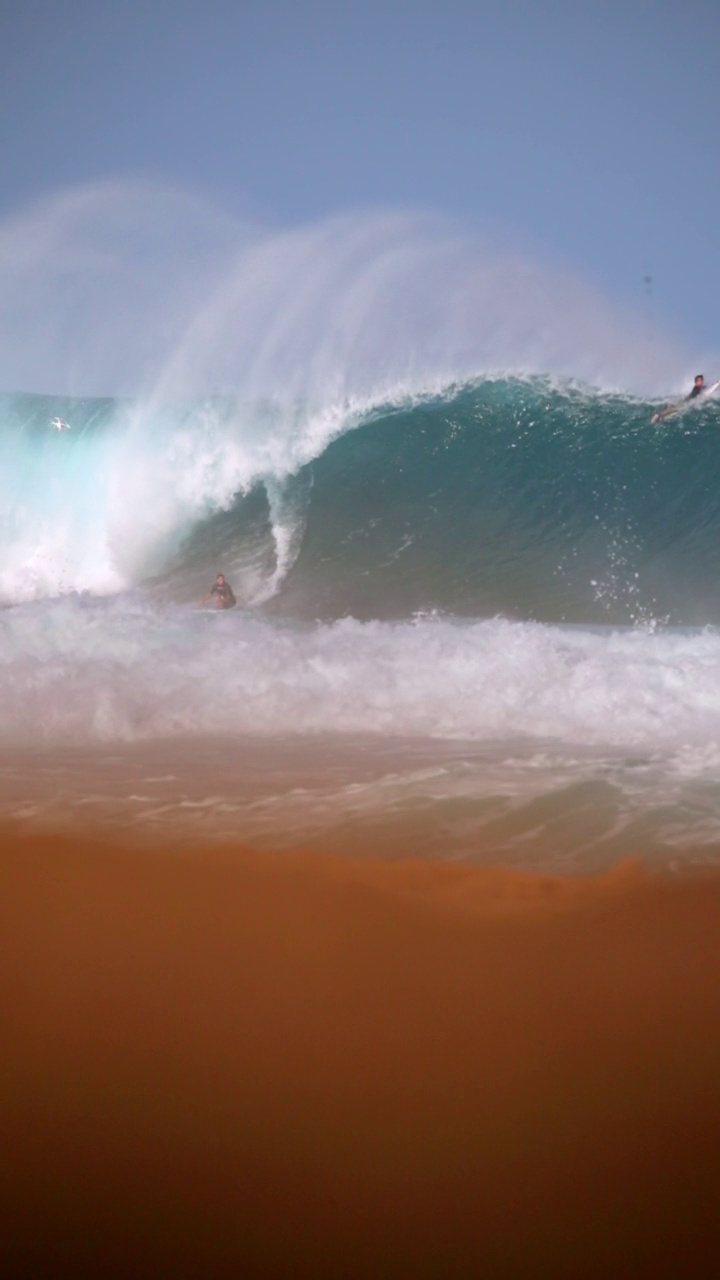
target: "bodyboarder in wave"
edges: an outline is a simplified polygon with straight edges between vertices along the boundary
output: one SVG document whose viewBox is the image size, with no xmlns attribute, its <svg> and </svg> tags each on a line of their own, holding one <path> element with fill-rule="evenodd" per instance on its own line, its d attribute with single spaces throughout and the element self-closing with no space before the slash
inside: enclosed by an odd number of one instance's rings
<svg viewBox="0 0 720 1280">
<path fill-rule="evenodd" d="M 229 583 L 226 580 L 222 573 L 218 573 L 214 584 L 203 598 L 201 605 L 203 605 L 212 598 L 215 606 L 220 609 L 229 609 L 234 607 L 237 603 L 236 598 Z"/>
</svg>

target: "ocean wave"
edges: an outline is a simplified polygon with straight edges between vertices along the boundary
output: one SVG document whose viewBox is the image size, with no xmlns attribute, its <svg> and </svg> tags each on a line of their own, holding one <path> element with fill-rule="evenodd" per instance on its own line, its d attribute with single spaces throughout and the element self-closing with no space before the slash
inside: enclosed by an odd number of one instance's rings
<svg viewBox="0 0 720 1280">
<path fill-rule="evenodd" d="M 0 593 L 6 604 L 79 590 L 105 594 L 141 585 L 157 599 L 183 604 L 196 600 L 218 568 L 230 575 L 240 602 L 299 619 L 401 619 L 428 612 L 560 623 L 701 625 L 720 622 L 716 585 L 720 568 L 720 499 L 714 480 L 720 409 L 712 400 L 652 427 L 652 405 L 641 400 L 541 378 L 484 378 L 438 390 L 368 405 L 287 408 L 219 399 L 155 412 L 129 402 L 5 396 L 1 402 L 6 456 L 3 486 Z M 55 414 L 70 424 L 68 432 L 51 430 Z"/>
</svg>

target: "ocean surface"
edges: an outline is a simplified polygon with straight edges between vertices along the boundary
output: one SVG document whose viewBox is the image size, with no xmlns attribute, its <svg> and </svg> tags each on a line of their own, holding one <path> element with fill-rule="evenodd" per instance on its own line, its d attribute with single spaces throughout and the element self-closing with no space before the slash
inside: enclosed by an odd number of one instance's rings
<svg viewBox="0 0 720 1280">
<path fill-rule="evenodd" d="M 0 815 L 23 827 L 102 828 L 146 842 L 242 839 L 267 849 L 312 844 L 342 851 L 502 861 L 516 866 L 591 871 L 631 854 L 663 868 L 720 863 L 720 404 L 709 400 L 651 427 L 654 403 L 562 379 L 481 377 L 402 394 L 320 402 L 226 397 L 174 401 L 0 395 Z M 226 614 L 197 607 L 219 570 L 231 581 L 239 606 Z"/>
</svg>

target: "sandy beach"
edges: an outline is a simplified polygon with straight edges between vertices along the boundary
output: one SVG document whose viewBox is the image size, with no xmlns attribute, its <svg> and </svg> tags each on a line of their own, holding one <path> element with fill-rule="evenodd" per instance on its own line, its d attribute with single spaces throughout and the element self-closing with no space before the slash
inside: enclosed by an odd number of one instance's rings
<svg viewBox="0 0 720 1280">
<path fill-rule="evenodd" d="M 322 853 L 262 854 L 231 846 L 186 854 L 124 850 L 52 835 L 21 838 L 6 829 L 1 840 L 2 1043 L 0 1249 L 5 1274 L 136 1276 L 328 1275 L 649 1276 L 709 1275 L 720 1257 L 716 1212 L 720 1179 L 720 877 L 653 878 L 631 863 L 596 878 L 565 878 L 427 861 L 346 859 Z"/>
</svg>

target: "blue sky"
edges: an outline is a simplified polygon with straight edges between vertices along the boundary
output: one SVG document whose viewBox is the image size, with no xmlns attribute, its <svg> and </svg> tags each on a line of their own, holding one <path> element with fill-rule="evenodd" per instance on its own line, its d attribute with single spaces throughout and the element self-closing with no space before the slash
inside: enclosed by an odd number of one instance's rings
<svg viewBox="0 0 720 1280">
<path fill-rule="evenodd" d="M 156 176 L 202 193 L 232 210 L 248 210 L 276 223 L 295 224 L 350 210 L 381 206 L 430 209 L 497 224 L 535 245 L 539 254 L 562 260 L 611 294 L 650 309 L 656 322 L 702 350 L 718 349 L 718 226 L 720 219 L 720 169 L 716 163 L 720 117 L 720 7 L 715 0 L 544 0 L 234 0 L 27 0 L 3 5 L 0 20 L 0 218 L 58 187 L 127 174 Z"/>
</svg>

